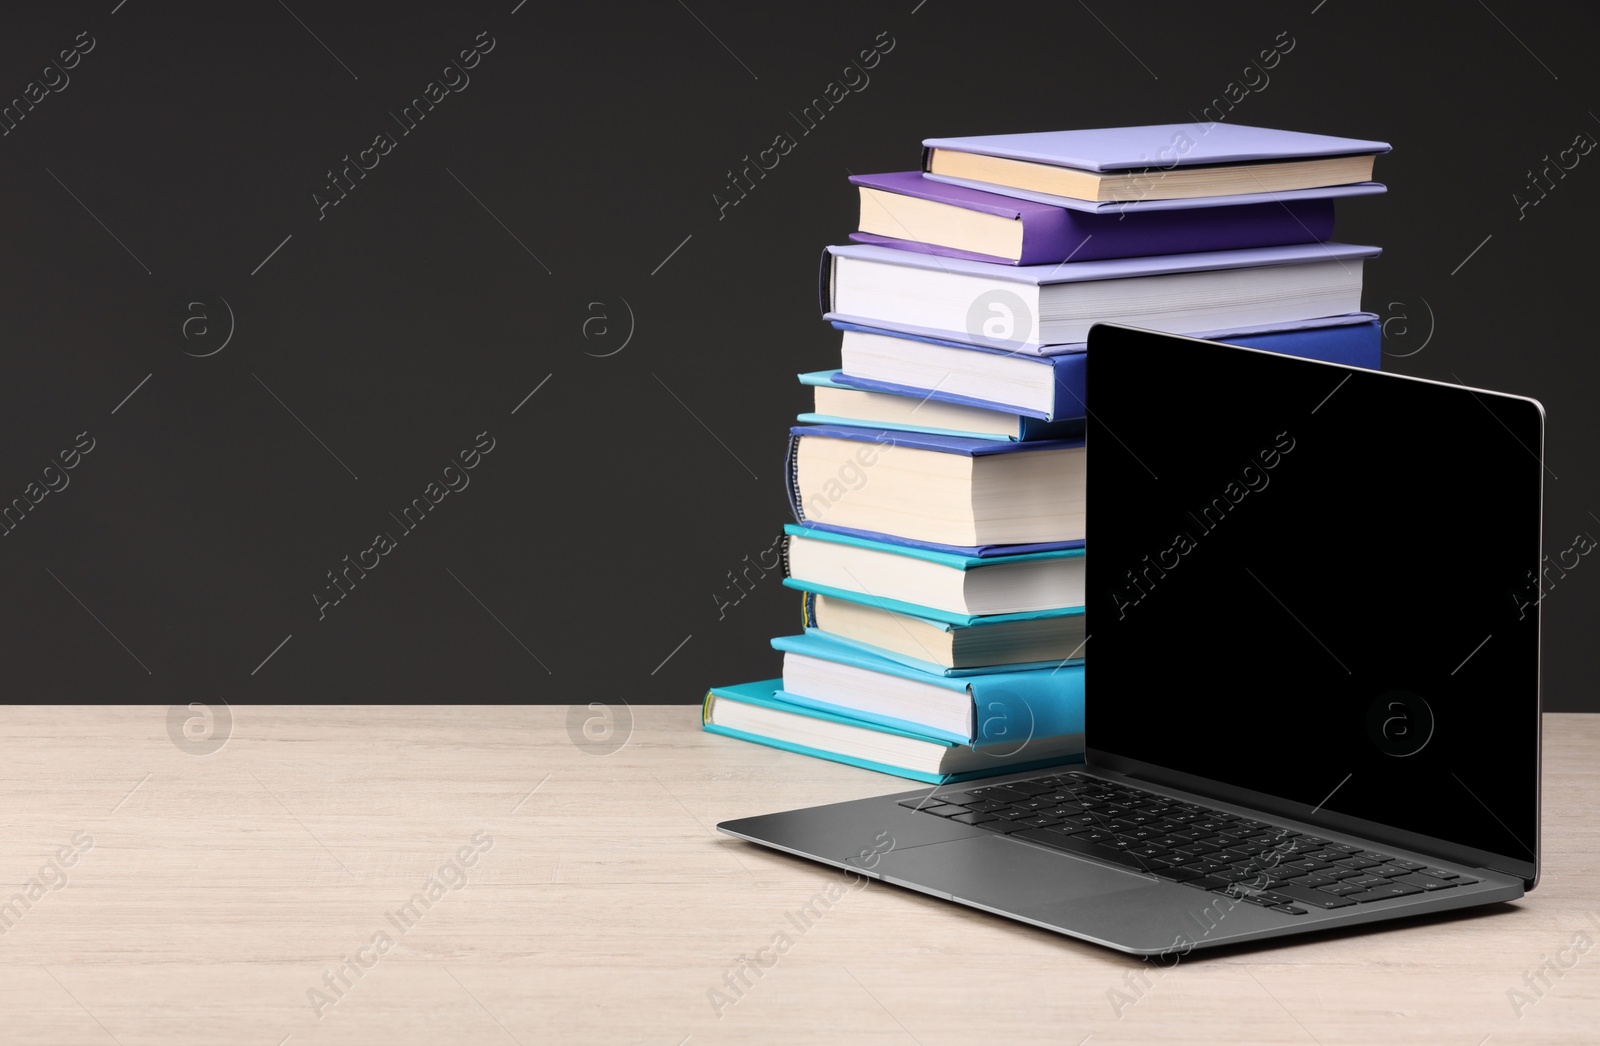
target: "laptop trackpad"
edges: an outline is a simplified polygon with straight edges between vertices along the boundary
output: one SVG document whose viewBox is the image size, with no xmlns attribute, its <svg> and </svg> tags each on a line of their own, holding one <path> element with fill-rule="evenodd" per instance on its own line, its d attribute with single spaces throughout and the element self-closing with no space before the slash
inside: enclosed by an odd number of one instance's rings
<svg viewBox="0 0 1600 1046">
<path fill-rule="evenodd" d="M 1163 886 L 1160 881 L 994 835 L 986 835 L 884 852 L 870 869 L 885 878 L 957 900 L 1010 912 L 1037 903 L 1077 901 L 1119 892 Z M 845 863 L 865 869 L 869 866 L 858 857 Z"/>
</svg>

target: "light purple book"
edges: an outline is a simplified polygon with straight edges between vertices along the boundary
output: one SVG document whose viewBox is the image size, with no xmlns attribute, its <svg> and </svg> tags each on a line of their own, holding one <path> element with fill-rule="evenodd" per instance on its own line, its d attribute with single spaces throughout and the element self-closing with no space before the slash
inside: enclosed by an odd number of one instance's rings
<svg viewBox="0 0 1600 1046">
<path fill-rule="evenodd" d="M 1083 288 L 1082 297 L 1110 294 L 1135 312 L 1098 315 L 1094 318 L 1190 335 L 1213 330 L 1292 329 L 1321 318 L 1359 312 L 1361 262 L 1381 254 L 1380 248 L 1330 242 L 1232 250 L 1021 266 L 940 257 L 870 245 L 830 246 L 823 252 L 819 289 L 824 318 L 934 337 L 951 338 L 1034 355 L 1050 355 L 1082 348 L 1087 320 L 1070 315 L 1072 295 L 1054 295 L 1057 306 L 1041 306 L 1043 291 L 1065 284 L 1106 283 L 1104 288 Z M 1301 266 L 1320 266 L 1315 281 L 1332 281 L 1333 294 L 1315 307 L 1302 297 L 1280 298 L 1272 291 L 1259 291 L 1256 301 L 1227 311 L 1173 312 L 1169 297 L 1180 284 L 1170 280 L 1137 286 L 1125 283 L 1130 279 L 1251 270 L 1223 281 L 1235 291 L 1266 285 L 1282 290 L 1293 279 L 1283 271 Z M 1138 308 L 1143 287 L 1146 307 Z"/>
<path fill-rule="evenodd" d="M 1178 254 L 1316 242 L 1331 238 L 1334 222 L 1334 206 L 1329 198 L 1282 204 L 1270 202 L 1223 208 L 1203 208 L 1124 216 L 1102 215 L 931 180 L 914 171 L 849 177 L 852 185 L 949 205 L 1022 223 L 1021 258 L 1010 259 L 899 237 L 861 232 L 851 234 L 852 241 L 934 255 L 1011 265 L 1029 265 L 1168 254 Z"/>
<path fill-rule="evenodd" d="M 925 139 L 924 149 L 941 148 L 1100 172 L 1124 171 L 1173 166 L 1197 166 L 1387 153 L 1392 146 L 1383 142 L 1218 122 L 1212 123 L 1183 123 Z"/>
<path fill-rule="evenodd" d="M 1217 122 L 1167 124 L 925 139 L 922 165 L 926 171 L 931 150 L 937 148 L 1106 173 L 1265 161 L 1289 161 L 1353 155 L 1375 155 L 1391 151 L 1389 143 L 1235 124 Z M 1136 212 L 1328 198 L 1384 192 L 1382 184 L 1371 181 L 1340 186 L 1176 200 L 1085 201 L 931 174 L 928 178 L 1017 198 L 1098 213 Z"/>
</svg>

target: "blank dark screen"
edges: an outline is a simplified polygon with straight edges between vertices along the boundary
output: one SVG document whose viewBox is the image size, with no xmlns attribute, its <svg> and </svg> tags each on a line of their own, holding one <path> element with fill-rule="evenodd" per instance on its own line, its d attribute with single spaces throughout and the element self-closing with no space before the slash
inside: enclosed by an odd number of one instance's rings
<svg viewBox="0 0 1600 1046">
<path fill-rule="evenodd" d="M 1088 582 L 1088 742 L 1093 750 L 1531 863 L 1537 843 L 1538 689 L 1538 573 L 1541 569 L 1542 413 L 1533 401 L 1259 352 L 1106 328 L 1091 344 Z"/>
</svg>

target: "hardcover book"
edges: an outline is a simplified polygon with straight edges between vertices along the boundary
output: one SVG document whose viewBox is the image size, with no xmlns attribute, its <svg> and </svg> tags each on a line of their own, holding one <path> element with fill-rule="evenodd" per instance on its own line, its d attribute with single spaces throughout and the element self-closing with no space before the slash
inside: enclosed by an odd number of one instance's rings
<svg viewBox="0 0 1600 1046">
<path fill-rule="evenodd" d="M 1084 525 L 1084 441 L 1080 439 L 1021 442 L 969 439 L 918 432 L 821 425 L 793 427 L 788 465 L 790 500 L 797 520 L 951 546 L 1006 545 L 1082 541 Z"/>
<path fill-rule="evenodd" d="M 1087 355 L 1080 346 L 1045 356 L 1016 353 L 912 332 L 871 327 L 835 320 L 833 326 L 841 331 L 841 368 L 830 377 L 834 384 L 910 398 L 914 402 L 941 403 L 1006 412 L 1068 426 L 1085 421 Z M 1289 330 L 1203 332 L 1192 336 L 1290 355 L 1374 369 L 1381 368 L 1382 338 L 1380 320 L 1370 312 L 1327 318 Z"/>
<path fill-rule="evenodd" d="M 999 265 L 860 244 L 828 247 L 820 276 L 826 318 L 959 340 L 1021 353 L 1053 354 L 1083 343 L 1093 322 L 1111 322 L 1180 334 L 1229 329 L 1292 327 L 1305 321 L 1359 312 L 1363 261 L 1381 253 L 1378 248 L 1334 243 L 1296 245 L 1029 266 Z"/>
<path fill-rule="evenodd" d="M 1258 203 L 1222 208 L 1197 208 L 1128 214 L 1101 214 L 1011 197 L 929 179 L 914 171 L 849 177 L 861 196 L 859 231 L 850 236 L 853 241 L 954 258 L 1025 265 L 1222 250 L 1325 241 L 1332 237 L 1335 205 L 1331 199 Z"/>
<path fill-rule="evenodd" d="M 814 388 L 815 410 L 796 416 L 803 423 L 841 425 L 908 431 L 917 431 L 968 438 L 1023 441 L 1074 437 L 1083 434 L 1084 424 L 1082 418 L 1051 422 L 1030 414 L 932 397 L 923 394 L 909 395 L 902 389 L 872 389 L 843 382 L 838 371 L 820 371 L 798 375 L 801 383 Z"/>
<path fill-rule="evenodd" d="M 804 592 L 804 618 L 807 634 L 816 633 L 922 671 L 949 676 L 1055 667 L 1082 659 L 1086 642 L 1085 615 L 1081 606 L 1046 613 L 982 616 L 960 624 L 815 592 Z"/>
<path fill-rule="evenodd" d="M 1082 735 L 1019 741 L 1007 740 L 972 747 L 791 702 L 780 689 L 781 679 L 712 688 L 707 694 L 702 709 L 703 729 L 713 733 L 930 784 L 946 784 L 1055 765 L 1082 761 Z"/>
<path fill-rule="evenodd" d="M 1170 124 L 928 139 L 924 141 L 924 170 L 932 175 L 1036 192 L 1098 204 L 1288 193 L 1370 182 L 1374 156 L 1390 151 L 1388 143 L 1216 122 L 1207 124 Z"/>
<path fill-rule="evenodd" d="M 918 617 L 959 625 L 972 625 L 980 618 L 1030 619 L 1075 613 L 1085 602 L 1084 548 L 1029 548 L 1004 554 L 978 555 L 952 553 L 940 547 L 882 540 L 792 523 L 784 528 L 788 541 L 786 586 Z"/>
<path fill-rule="evenodd" d="M 1084 729 L 1083 669 L 1081 663 L 1019 672 L 972 674 L 957 678 L 923 672 L 816 633 L 773 638 L 772 647 L 784 653 L 783 688 L 786 700 L 968 746 L 1022 741 L 1029 738 L 1078 737 Z"/>
</svg>

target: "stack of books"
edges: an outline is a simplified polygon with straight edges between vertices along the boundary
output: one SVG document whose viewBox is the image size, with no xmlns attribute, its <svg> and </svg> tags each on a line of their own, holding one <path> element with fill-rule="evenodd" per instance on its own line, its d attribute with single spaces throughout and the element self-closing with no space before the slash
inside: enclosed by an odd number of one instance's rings
<svg viewBox="0 0 1600 1046">
<path fill-rule="evenodd" d="M 1335 199 L 1385 191 L 1370 175 L 1385 143 L 1236 125 L 1192 124 L 925 140 L 921 171 L 850 177 L 861 193 L 859 231 L 824 253 L 821 280 L 823 317 L 842 333 L 839 367 L 800 375 L 815 404 L 791 432 L 788 478 L 796 524 L 788 526 L 787 585 L 802 592 L 804 633 L 772 640 L 783 659 L 782 678 L 709 690 L 702 711 L 706 730 L 932 783 L 943 783 L 1082 759 L 1084 706 L 1085 344 L 1090 324 L 1113 322 L 1376 369 L 1382 358 L 1378 317 L 1359 311 L 1363 262 L 1379 249 L 1332 242 Z"/>
</svg>

